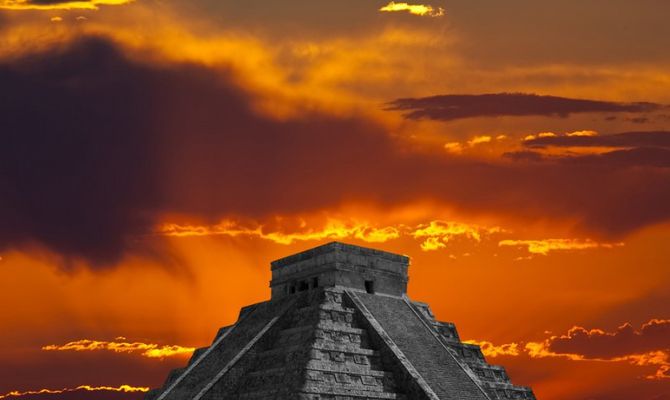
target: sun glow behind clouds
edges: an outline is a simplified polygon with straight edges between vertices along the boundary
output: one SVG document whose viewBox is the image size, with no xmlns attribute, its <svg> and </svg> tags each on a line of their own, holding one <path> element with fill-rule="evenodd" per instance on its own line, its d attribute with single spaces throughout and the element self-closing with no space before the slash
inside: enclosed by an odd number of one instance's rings
<svg viewBox="0 0 670 400">
<path fill-rule="evenodd" d="M 422 16 L 438 17 L 444 15 L 444 9 L 440 7 L 436 8 L 436 9 L 429 5 L 411 4 L 406 3 L 402 2 L 398 3 L 391 1 L 385 6 L 380 8 L 379 11 L 386 12 L 394 12 L 405 11 L 413 15 Z"/>
<path fill-rule="evenodd" d="M 333 219 L 329 219 L 323 227 L 302 229 L 291 232 L 278 230 L 272 230 L 261 224 L 256 224 L 249 226 L 230 220 L 225 220 L 218 224 L 209 226 L 197 225 L 183 225 L 172 223 L 162 225 L 158 230 L 162 235 L 179 237 L 198 236 L 212 236 L 219 235 L 235 237 L 240 236 L 255 237 L 286 245 L 299 241 L 304 241 L 332 239 L 354 238 L 376 244 L 400 237 L 400 233 L 398 228 L 392 226 L 376 227 L 363 222 L 346 222 Z"/>
<path fill-rule="evenodd" d="M 303 241 L 335 240 L 356 239 L 370 243 L 382 243 L 406 237 L 419 241 L 422 251 L 430 251 L 445 248 L 449 241 L 458 238 L 479 242 L 485 237 L 495 234 L 507 232 L 502 228 L 495 226 L 484 226 L 455 221 L 435 220 L 411 224 L 395 223 L 384 225 L 377 225 L 363 221 L 328 218 L 322 223 L 309 223 L 303 220 L 295 221 L 285 218 L 281 218 L 273 223 L 249 222 L 245 223 L 233 220 L 224 220 L 214 225 L 206 225 L 166 223 L 157 228 L 157 234 L 166 236 L 183 237 L 224 236 L 257 238 L 284 245 L 288 245 Z"/>
</svg>

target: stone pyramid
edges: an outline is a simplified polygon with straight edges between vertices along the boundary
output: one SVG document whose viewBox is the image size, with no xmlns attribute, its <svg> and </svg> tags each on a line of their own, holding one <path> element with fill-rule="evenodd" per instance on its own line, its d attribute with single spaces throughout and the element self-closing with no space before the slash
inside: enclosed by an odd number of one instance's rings
<svg viewBox="0 0 670 400">
<path fill-rule="evenodd" d="M 376 399 L 439 400 L 535 399 L 531 388 L 512 385 L 503 367 L 488 364 L 478 346 L 462 343 L 453 323 L 436 321 L 428 305 L 410 300 L 406 295 L 409 259 L 405 256 L 347 244 L 334 242 L 272 262 L 271 300 L 242 308 L 236 324 L 220 329 L 211 346 L 196 350 L 186 367 L 171 371 L 163 387 L 150 391 L 145 397 L 149 400 L 279 399 L 340 400 Z"/>
</svg>

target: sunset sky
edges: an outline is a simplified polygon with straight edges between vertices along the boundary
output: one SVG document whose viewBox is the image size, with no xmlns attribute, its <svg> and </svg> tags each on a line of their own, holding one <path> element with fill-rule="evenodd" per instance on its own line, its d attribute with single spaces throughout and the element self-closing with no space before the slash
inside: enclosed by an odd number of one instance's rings
<svg viewBox="0 0 670 400">
<path fill-rule="evenodd" d="M 531 386 L 539 400 L 670 400 L 670 2 L 666 0 L 504 0 L 455 0 L 426 2 L 269 0 L 0 0 L 0 399 L 141 399 L 147 388 L 161 385 L 170 369 L 185 365 L 193 349 L 208 345 L 219 327 L 235 322 L 240 307 L 269 299 L 270 261 L 334 240 L 378 248 L 411 257 L 409 297 L 430 304 L 438 319 L 457 323 L 462 339 L 481 344 L 489 362 L 504 365 L 515 384 Z"/>
</svg>

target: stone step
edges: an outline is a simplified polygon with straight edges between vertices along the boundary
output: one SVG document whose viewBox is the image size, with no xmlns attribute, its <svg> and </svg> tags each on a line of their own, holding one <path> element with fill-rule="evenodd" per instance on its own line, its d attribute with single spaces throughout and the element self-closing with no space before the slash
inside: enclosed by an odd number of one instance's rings
<svg viewBox="0 0 670 400">
<path fill-rule="evenodd" d="M 457 357 L 463 361 L 468 363 L 477 362 L 485 364 L 486 362 L 485 358 L 479 346 L 472 344 L 450 341 L 445 341 L 445 345 L 446 345 L 455 352 Z"/>
<path fill-rule="evenodd" d="M 306 369 L 326 372 L 341 373 L 360 375 L 367 375 L 382 378 L 392 378 L 391 374 L 382 370 L 374 369 L 368 364 L 362 364 L 326 361 L 320 360 L 309 360 L 306 365 Z"/>
<path fill-rule="evenodd" d="M 353 319 L 354 310 L 350 309 L 338 308 L 325 305 L 318 305 L 314 307 L 297 311 L 288 317 L 289 322 L 288 325 L 295 327 L 314 325 L 327 322 L 334 323 L 338 323 L 352 327 L 354 323 L 354 317 Z"/>
<path fill-rule="evenodd" d="M 330 384 L 326 385 L 321 382 L 313 382 L 307 381 L 301 391 L 306 395 L 310 395 L 313 397 L 300 397 L 306 399 L 356 399 L 404 399 L 405 397 L 392 390 L 381 391 L 375 390 L 368 390 L 368 388 L 356 386 L 348 386 L 341 384 Z"/>
<path fill-rule="evenodd" d="M 371 369 L 379 366 L 381 362 L 381 355 L 375 350 L 361 348 L 357 345 L 351 345 L 329 342 L 316 342 L 306 351 L 304 344 L 278 347 L 266 350 L 257 355 L 259 364 L 270 366 L 286 363 L 288 359 L 294 359 L 301 354 L 307 353 L 305 359 L 310 359 L 319 361 L 369 366 Z"/>
<path fill-rule="evenodd" d="M 489 382 L 510 383 L 510 380 L 504 368 L 503 367 L 485 364 L 484 365 L 477 363 L 468 363 L 468 367 L 477 375 L 480 380 Z"/>
<path fill-rule="evenodd" d="M 354 393 L 345 395 L 325 393 L 314 393 L 305 392 L 301 393 L 297 393 L 291 400 L 356 400 L 379 399 L 402 400 L 408 400 L 404 395 L 395 393 L 368 393 L 358 394 Z M 237 400 L 274 400 L 278 399 L 278 390 L 274 389 L 270 390 L 256 390 L 243 393 L 234 398 Z"/>
<path fill-rule="evenodd" d="M 356 328 L 344 323 L 338 323 L 330 321 L 320 321 L 315 325 L 307 325 L 288 328 L 282 330 L 278 333 L 276 346 L 290 345 L 304 342 L 312 338 L 316 338 L 317 340 L 344 343 L 353 343 L 360 344 L 368 341 L 361 338 L 366 335 L 364 329 Z"/>
<path fill-rule="evenodd" d="M 354 309 L 346 306 L 341 303 L 327 302 L 321 302 L 319 303 L 309 304 L 299 308 L 296 308 L 293 312 L 296 314 L 308 314 L 312 312 L 320 310 L 331 311 L 338 311 L 354 313 Z"/>
<path fill-rule="evenodd" d="M 482 384 L 492 400 L 507 400 L 511 399 L 532 400 L 536 400 L 533 391 L 529 387 L 517 386 L 511 384 L 486 382 Z"/>
<path fill-rule="evenodd" d="M 353 354 L 364 355 L 370 357 L 378 357 L 381 355 L 378 351 L 368 348 L 360 347 L 358 344 L 354 345 L 343 343 L 341 343 L 316 339 L 311 348 L 324 352 L 343 352 L 349 354 Z"/>
</svg>

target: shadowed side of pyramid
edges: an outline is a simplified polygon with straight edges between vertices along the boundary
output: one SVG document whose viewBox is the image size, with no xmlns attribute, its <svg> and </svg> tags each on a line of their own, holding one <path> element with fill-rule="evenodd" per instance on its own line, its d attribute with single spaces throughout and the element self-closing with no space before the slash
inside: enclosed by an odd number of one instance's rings
<svg viewBox="0 0 670 400">
<path fill-rule="evenodd" d="M 451 399 L 455 400 L 534 399 L 531 389 L 511 384 L 503 368 L 487 364 L 478 346 L 461 343 L 454 325 L 436 321 L 427 305 L 410 301 L 406 296 L 408 258 L 400 255 L 335 242 L 273 262 L 272 300 L 243 308 L 236 324 L 220 329 L 210 347 L 196 350 L 185 368 L 174 370 L 161 388 L 149 391 L 147 400 L 206 399 L 326 399 L 331 400 L 378 399 Z"/>
</svg>

